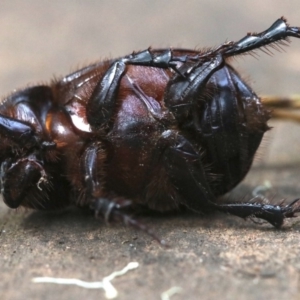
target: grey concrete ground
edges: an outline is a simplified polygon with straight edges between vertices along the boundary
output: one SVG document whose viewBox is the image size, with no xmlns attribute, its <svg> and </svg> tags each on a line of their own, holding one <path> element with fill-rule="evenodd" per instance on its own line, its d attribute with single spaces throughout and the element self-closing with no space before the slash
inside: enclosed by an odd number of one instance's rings
<svg viewBox="0 0 300 300">
<path fill-rule="evenodd" d="M 23 210 L 13 211 L 0 204 L 0 299 L 105 299 L 103 290 L 88 290 L 84 288 L 32 282 L 32 277 L 43 276 L 74 278 L 97 282 L 114 271 L 122 269 L 128 262 L 137 261 L 140 267 L 112 281 L 119 292 L 119 299 L 160 299 L 160 294 L 174 286 L 182 287 L 181 293 L 175 295 L 170 299 L 300 299 L 300 276 L 300 217 L 288 222 L 282 230 L 275 230 L 268 225 L 259 225 L 221 214 L 202 216 L 187 213 L 174 216 L 146 216 L 142 219 L 172 246 L 168 249 L 162 248 L 147 235 L 119 225 L 107 226 L 79 210 L 71 210 L 57 214 L 48 214 Z M 227 39 L 238 39 L 248 31 L 261 31 L 282 15 L 286 16 L 292 25 L 300 25 L 300 0 L 286 1 L 273 0 L 227 1 L 105 1 L 73 1 L 1 0 L 0 5 L 0 92 L 4 95 L 18 87 L 23 87 L 30 83 L 46 81 L 56 75 L 63 75 L 75 68 L 103 57 L 122 55 L 151 46 L 164 47 L 169 46 L 196 47 L 217 45 Z M 300 159 L 299 124 L 272 122 L 274 128 L 263 144 L 252 170 L 244 181 L 230 196 L 236 200 L 249 197 L 254 188 L 268 181 L 272 186 L 269 194 L 273 200 L 284 198 L 291 200 L 300 196 Z M 300 92 L 300 41 L 295 40 L 285 53 L 275 53 L 271 58 L 262 53 L 259 60 L 246 56 L 235 60 L 235 66 L 251 77 L 250 81 L 259 93 L 283 95 Z"/>
</svg>

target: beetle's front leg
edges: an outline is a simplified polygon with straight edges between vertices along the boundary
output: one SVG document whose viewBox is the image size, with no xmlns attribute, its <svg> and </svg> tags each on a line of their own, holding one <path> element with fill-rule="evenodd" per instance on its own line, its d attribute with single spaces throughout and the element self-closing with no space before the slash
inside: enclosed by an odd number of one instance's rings
<svg viewBox="0 0 300 300">
<path fill-rule="evenodd" d="M 101 152 L 101 150 L 97 144 L 93 144 L 87 148 L 82 158 L 85 177 L 86 191 L 86 199 L 90 202 L 90 207 L 95 213 L 95 217 L 102 216 L 107 222 L 114 221 L 118 221 L 145 232 L 151 236 L 161 244 L 166 244 L 163 240 L 159 239 L 154 232 L 142 223 L 136 220 L 126 213 L 126 210 L 131 208 L 132 202 L 122 197 L 117 197 L 114 195 L 106 193 L 105 189 L 103 185 L 104 175 L 103 173 L 104 157 Z"/>
<path fill-rule="evenodd" d="M 56 144 L 46 136 L 41 137 L 37 132 L 42 132 L 43 129 L 41 125 L 42 121 L 42 117 L 45 117 L 49 108 L 52 98 L 52 91 L 50 87 L 46 86 L 33 86 L 35 87 L 30 87 L 13 94 L 8 98 L 3 106 L 14 105 L 13 108 L 8 106 L 7 110 L 12 111 L 16 110 L 25 120 L 21 120 L 0 114 L 0 131 L 1 137 L 5 137 L 1 141 L 3 149 L 6 142 L 10 148 L 11 142 L 14 142 L 18 147 L 27 149 L 36 147 L 44 150 L 48 149 L 50 150 L 56 148 Z"/>
<path fill-rule="evenodd" d="M 96 128 L 108 126 L 115 111 L 116 107 L 117 96 L 121 79 L 125 73 L 127 65 L 145 66 L 165 69 L 170 68 L 174 70 L 178 73 L 178 77 L 185 82 L 189 82 L 188 88 L 195 89 L 199 84 L 199 80 L 203 79 L 203 84 L 205 83 L 210 75 L 219 68 L 219 64 L 220 56 L 217 60 L 213 58 L 208 63 L 204 63 L 202 68 L 195 68 L 195 65 L 200 64 L 196 51 L 180 50 L 176 50 L 174 55 L 172 49 L 156 50 L 147 49 L 147 50 L 132 54 L 119 59 L 113 62 L 93 91 L 92 95 L 87 104 L 87 120 L 92 127 Z M 189 69 L 185 69 L 178 66 L 183 65 L 188 62 L 193 63 L 194 67 L 189 66 Z M 196 75 L 203 72 L 202 77 Z M 192 82 L 196 76 L 197 78 L 194 83 Z M 196 60 L 193 56 L 196 55 Z"/>
<path fill-rule="evenodd" d="M 0 115 L 0 133 L 2 134 L 11 140 L 20 143 L 23 147 L 28 146 L 36 145 L 37 143 L 35 133 L 31 126 L 23 122 L 6 116 Z"/>
</svg>

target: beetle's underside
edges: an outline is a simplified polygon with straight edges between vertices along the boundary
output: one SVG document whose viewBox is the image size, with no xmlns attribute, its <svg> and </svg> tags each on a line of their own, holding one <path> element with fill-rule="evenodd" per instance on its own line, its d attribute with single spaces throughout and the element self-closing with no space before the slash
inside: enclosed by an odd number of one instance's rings
<svg viewBox="0 0 300 300">
<path fill-rule="evenodd" d="M 267 122 L 270 114 L 263 106 L 259 98 L 227 62 L 229 57 L 250 52 L 263 47 L 280 45 L 289 37 L 300 38 L 300 27 L 290 27 L 282 17 L 265 31 L 258 34 L 249 34 L 237 42 L 227 42 L 215 49 L 204 51 L 181 49 L 150 49 L 114 60 L 101 62 L 82 69 L 48 86 L 37 86 L 25 89 L 11 95 L 0 105 L 0 136 L 1 190 L 6 204 L 13 208 L 21 206 L 43 209 L 53 209 L 65 207 L 69 205 L 88 206 L 107 220 L 119 220 L 144 230 L 155 237 L 147 228 L 126 214 L 126 209 L 139 204 L 158 211 L 176 210 L 185 207 L 198 212 L 206 209 L 223 211 L 243 218 L 254 217 L 263 219 L 280 228 L 285 218 L 293 217 L 300 209 L 298 198 L 289 205 L 272 205 L 255 202 L 232 204 L 219 204 L 217 199 L 238 184 L 248 172 L 264 133 L 268 129 Z"/>
</svg>

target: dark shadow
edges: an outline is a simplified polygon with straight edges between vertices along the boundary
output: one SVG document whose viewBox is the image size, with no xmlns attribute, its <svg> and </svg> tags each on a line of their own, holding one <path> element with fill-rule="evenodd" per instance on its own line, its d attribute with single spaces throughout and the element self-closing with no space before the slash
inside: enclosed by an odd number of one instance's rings
<svg viewBox="0 0 300 300">
<path fill-rule="evenodd" d="M 124 224 L 111 224 L 107 225 L 102 219 L 96 219 L 91 212 L 75 208 L 71 208 L 57 213 L 41 212 L 37 211 L 33 212 L 23 219 L 22 225 L 29 235 L 37 236 L 41 241 L 48 242 L 52 240 L 59 247 L 63 244 L 69 241 L 70 236 L 76 239 L 93 232 L 96 236 L 101 236 L 101 240 L 119 239 L 120 240 L 124 239 L 124 229 L 127 236 L 132 236 L 132 228 L 124 228 Z M 246 229 L 265 232 L 284 231 L 289 231 L 291 227 L 284 227 L 281 229 L 276 229 L 266 222 L 262 222 L 262 225 L 257 224 L 250 220 L 244 220 L 237 217 L 216 212 L 211 212 L 204 214 L 195 213 L 186 210 L 181 212 L 163 214 L 151 211 L 139 213 L 136 219 L 141 222 L 153 230 L 160 237 L 167 237 L 172 232 L 180 232 L 184 231 L 188 232 L 197 228 L 205 230 L 219 231 L 230 229 L 236 231 L 240 231 Z M 134 236 L 142 237 L 143 240 L 149 241 L 153 240 L 148 235 L 138 230 L 134 230 Z M 294 224 L 293 229 L 300 229 L 300 223 Z"/>
</svg>

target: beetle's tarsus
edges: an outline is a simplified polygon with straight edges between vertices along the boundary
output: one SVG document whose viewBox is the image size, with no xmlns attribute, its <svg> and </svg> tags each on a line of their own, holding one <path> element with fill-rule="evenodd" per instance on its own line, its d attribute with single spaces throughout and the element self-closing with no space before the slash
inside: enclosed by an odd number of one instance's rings
<svg viewBox="0 0 300 300">
<path fill-rule="evenodd" d="M 285 40 L 290 36 L 297 37 L 295 38 L 300 38 L 300 31 L 299 27 L 289 27 L 285 19 L 281 18 L 276 21 L 266 30 L 260 33 L 255 33 L 248 34 L 243 38 L 229 46 L 224 48 L 223 52 L 225 56 L 229 56 L 236 55 L 248 52 L 280 41 Z"/>
<path fill-rule="evenodd" d="M 296 213 L 300 212 L 300 198 L 297 198 L 288 205 L 282 207 L 282 211 L 285 218 L 291 218 L 296 217 Z"/>
<path fill-rule="evenodd" d="M 248 218 L 256 218 L 264 220 L 268 222 L 277 228 L 280 228 L 283 224 L 285 218 L 291 218 L 296 217 L 295 213 L 300 212 L 300 198 L 297 198 L 289 204 L 284 206 L 282 202 L 280 205 L 274 205 L 258 203 L 244 203 L 230 204 L 216 205 L 216 209 L 220 211 L 225 212 L 245 219 Z"/>
</svg>

